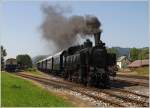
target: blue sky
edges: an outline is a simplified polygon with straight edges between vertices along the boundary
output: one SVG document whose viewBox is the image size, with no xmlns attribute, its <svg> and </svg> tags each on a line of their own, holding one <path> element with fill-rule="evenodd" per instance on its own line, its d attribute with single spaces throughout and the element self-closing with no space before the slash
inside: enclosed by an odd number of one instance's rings
<svg viewBox="0 0 150 108">
<path fill-rule="evenodd" d="M 59 4 L 63 6 L 68 6 L 72 8 L 72 13 L 68 14 L 71 15 L 85 15 L 89 14 L 97 16 L 102 23 L 102 27 L 103 31 L 101 38 L 106 44 L 106 46 L 110 47 L 114 46 L 127 47 L 139 47 L 137 48 L 145 47 L 149 45 L 148 30 L 148 4 L 145 0 L 145 2 L 113 2 L 93 1 L 95 2 L 90 1 L 86 2 L 82 1 L 66 2 L 64 1 L 60 2 L 55 1 L 47 3 L 52 4 Z M 32 56 L 30 57 L 33 57 L 37 55 L 49 54 L 51 53 L 47 42 L 43 39 L 42 39 L 39 27 L 43 20 L 43 15 L 41 9 L 40 9 L 43 2 L 39 1 L 4 1 L 1 6 L 2 10 L 2 19 L 1 24 L 2 22 L 1 31 L 1 43 L 6 49 L 8 54 L 7 58 L 12 57 L 14 57 L 19 54 L 28 54 Z"/>
</svg>

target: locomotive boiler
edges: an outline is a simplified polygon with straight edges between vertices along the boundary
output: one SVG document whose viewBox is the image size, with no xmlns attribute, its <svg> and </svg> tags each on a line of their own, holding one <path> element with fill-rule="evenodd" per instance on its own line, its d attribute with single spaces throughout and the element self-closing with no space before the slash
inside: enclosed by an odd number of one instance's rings
<svg viewBox="0 0 150 108">
<path fill-rule="evenodd" d="M 105 45 L 106 44 L 101 41 L 100 40 L 100 32 L 96 34 L 95 35 L 95 46 L 93 47 L 91 42 L 88 39 L 84 44 L 84 45 L 79 47 L 79 46 L 69 48 L 66 55 L 64 55 L 66 59 L 64 62 L 64 70 L 63 75 L 65 79 L 67 79 L 81 83 L 85 85 L 87 85 L 99 87 L 109 87 L 110 82 L 109 81 L 109 76 L 115 76 L 116 74 L 115 69 L 116 59 L 116 55 L 111 53 L 107 53 L 107 51 Z"/>
</svg>

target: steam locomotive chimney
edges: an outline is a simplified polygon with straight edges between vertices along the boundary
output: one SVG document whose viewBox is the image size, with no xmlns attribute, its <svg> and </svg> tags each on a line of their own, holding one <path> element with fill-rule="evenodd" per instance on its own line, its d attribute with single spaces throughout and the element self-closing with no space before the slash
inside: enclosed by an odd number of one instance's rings
<svg viewBox="0 0 150 108">
<path fill-rule="evenodd" d="M 99 45 L 101 42 L 100 40 L 100 36 L 102 31 L 100 28 L 101 24 L 99 20 L 98 21 L 97 17 L 92 16 L 88 16 L 86 20 L 86 23 L 89 29 L 89 32 L 92 34 L 94 34 L 95 42 L 95 46 Z"/>
<path fill-rule="evenodd" d="M 100 31 L 96 33 L 94 33 L 95 45 L 96 46 L 100 44 L 100 41 L 101 31 Z"/>
</svg>

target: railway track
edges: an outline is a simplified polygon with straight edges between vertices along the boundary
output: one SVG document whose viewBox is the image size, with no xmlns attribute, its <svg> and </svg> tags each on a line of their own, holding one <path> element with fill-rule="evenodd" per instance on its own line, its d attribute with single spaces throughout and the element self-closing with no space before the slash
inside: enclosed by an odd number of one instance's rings
<svg viewBox="0 0 150 108">
<path fill-rule="evenodd" d="M 136 93 L 136 92 L 131 91 L 123 89 L 116 88 L 112 87 L 114 88 L 111 88 L 111 90 L 116 91 L 120 91 L 126 93 L 132 94 L 137 96 L 146 97 L 144 98 L 149 98 L 149 96 L 144 95 Z M 56 82 L 70 85 L 73 85 L 72 83 L 73 82 L 63 82 L 59 80 L 55 80 Z M 50 79 L 37 76 L 33 76 L 36 78 L 39 78 L 45 80 L 54 81 L 54 79 Z M 83 87 L 85 86 L 75 83 L 74 85 L 77 86 L 82 86 Z M 94 90 L 96 89 L 94 88 L 88 88 Z M 26 74 L 20 74 L 23 75 L 28 75 Z M 132 84 L 135 85 L 135 83 Z M 31 76 L 30 74 L 29 76 Z M 57 78 L 59 78 L 58 76 Z M 99 90 L 98 88 L 97 90 Z"/>
<path fill-rule="evenodd" d="M 135 81 L 134 79 L 130 80 L 125 79 L 121 78 L 114 78 L 110 80 L 113 80 L 111 81 L 117 82 L 126 83 L 134 86 L 135 85 L 141 85 L 139 86 L 149 87 L 149 83 L 147 82 Z"/>
<path fill-rule="evenodd" d="M 44 78 L 39 79 L 41 78 L 39 77 L 35 77 L 30 75 L 20 74 L 16 74 L 19 76 L 33 80 L 38 82 L 44 84 L 56 87 L 57 88 L 61 88 L 62 87 L 66 89 L 68 89 L 75 92 L 80 93 L 83 95 L 85 95 L 89 97 L 94 98 L 96 100 L 100 100 L 106 103 L 108 103 L 113 106 L 120 107 L 125 107 L 119 103 L 111 101 L 112 100 L 108 100 L 104 98 L 90 94 L 84 91 L 82 90 L 84 89 L 78 88 L 79 89 L 69 86 L 65 85 L 59 82 L 60 81 L 48 80 L 49 81 L 44 80 Z"/>
<path fill-rule="evenodd" d="M 128 78 L 132 78 L 139 79 L 149 80 L 149 77 L 143 76 L 130 75 L 121 74 L 117 74 L 118 77 Z"/>
<path fill-rule="evenodd" d="M 128 90 L 117 88 L 113 88 L 115 89 L 110 89 L 114 91 L 119 91 L 125 93 L 131 94 L 142 97 L 148 99 L 150 97 L 142 94 L 139 94 L 135 92 Z"/>
<path fill-rule="evenodd" d="M 21 74 L 20 73 L 16 75 L 20 76 L 30 79 L 37 81 L 43 84 L 50 85 L 52 85 L 56 87 L 61 87 L 71 90 L 75 92 L 80 93 L 83 95 L 85 95 L 94 99 L 97 100 L 104 101 L 102 102 L 107 103 L 113 106 L 120 107 L 124 107 L 127 105 L 122 104 L 122 99 L 125 102 L 131 103 L 131 102 L 135 104 L 133 105 L 142 106 L 149 106 L 149 103 L 145 101 L 137 100 L 138 99 L 129 98 L 126 96 L 116 94 L 113 92 L 119 92 L 123 93 L 122 92 L 127 94 L 131 94 L 135 96 L 137 96 L 145 99 L 142 100 L 146 100 L 150 97 L 143 95 L 139 94 L 129 91 L 121 89 L 111 89 L 111 91 L 109 90 L 105 90 L 104 88 L 104 90 L 93 88 L 85 88 L 84 86 L 84 88 L 80 86 L 80 87 L 74 84 L 64 82 L 60 81 L 53 80 L 45 78 L 43 78 L 35 76 L 23 74 Z M 114 97 L 112 98 L 105 98 L 99 95 L 102 93 L 103 93 L 111 97 Z M 120 100 L 116 100 L 115 98 L 119 99 Z M 93 94 L 93 92 L 94 90 L 95 94 Z"/>
<path fill-rule="evenodd" d="M 118 90 L 118 91 L 114 91 L 113 89 L 112 91 L 104 91 L 104 93 L 110 94 L 111 96 L 114 96 L 116 97 L 125 100 L 125 102 L 132 102 L 132 103 L 135 103 L 139 105 L 144 105 L 144 106 L 148 106 L 149 103 L 148 102 L 145 102 L 145 98 L 144 101 L 143 100 L 141 101 L 141 100 L 138 100 L 138 97 L 135 96 L 134 98 L 130 98 L 130 97 L 128 97 L 129 94 L 126 93 L 126 94 L 122 94 L 122 91 L 120 91 Z M 113 93 L 116 92 L 116 93 Z M 113 92 L 112 91 L 113 91 Z M 132 94 L 133 95 L 133 94 Z M 135 97 L 136 97 L 136 98 Z"/>
</svg>

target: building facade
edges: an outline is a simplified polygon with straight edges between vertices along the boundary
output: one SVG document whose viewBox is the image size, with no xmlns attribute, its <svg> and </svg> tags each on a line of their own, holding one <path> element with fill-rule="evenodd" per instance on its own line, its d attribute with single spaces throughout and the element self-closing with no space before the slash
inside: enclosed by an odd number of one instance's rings
<svg viewBox="0 0 150 108">
<path fill-rule="evenodd" d="M 129 66 L 127 65 L 131 62 L 129 60 L 126 56 L 122 56 L 118 58 L 117 61 L 117 65 L 121 70 L 121 68 L 125 68 Z"/>
</svg>

